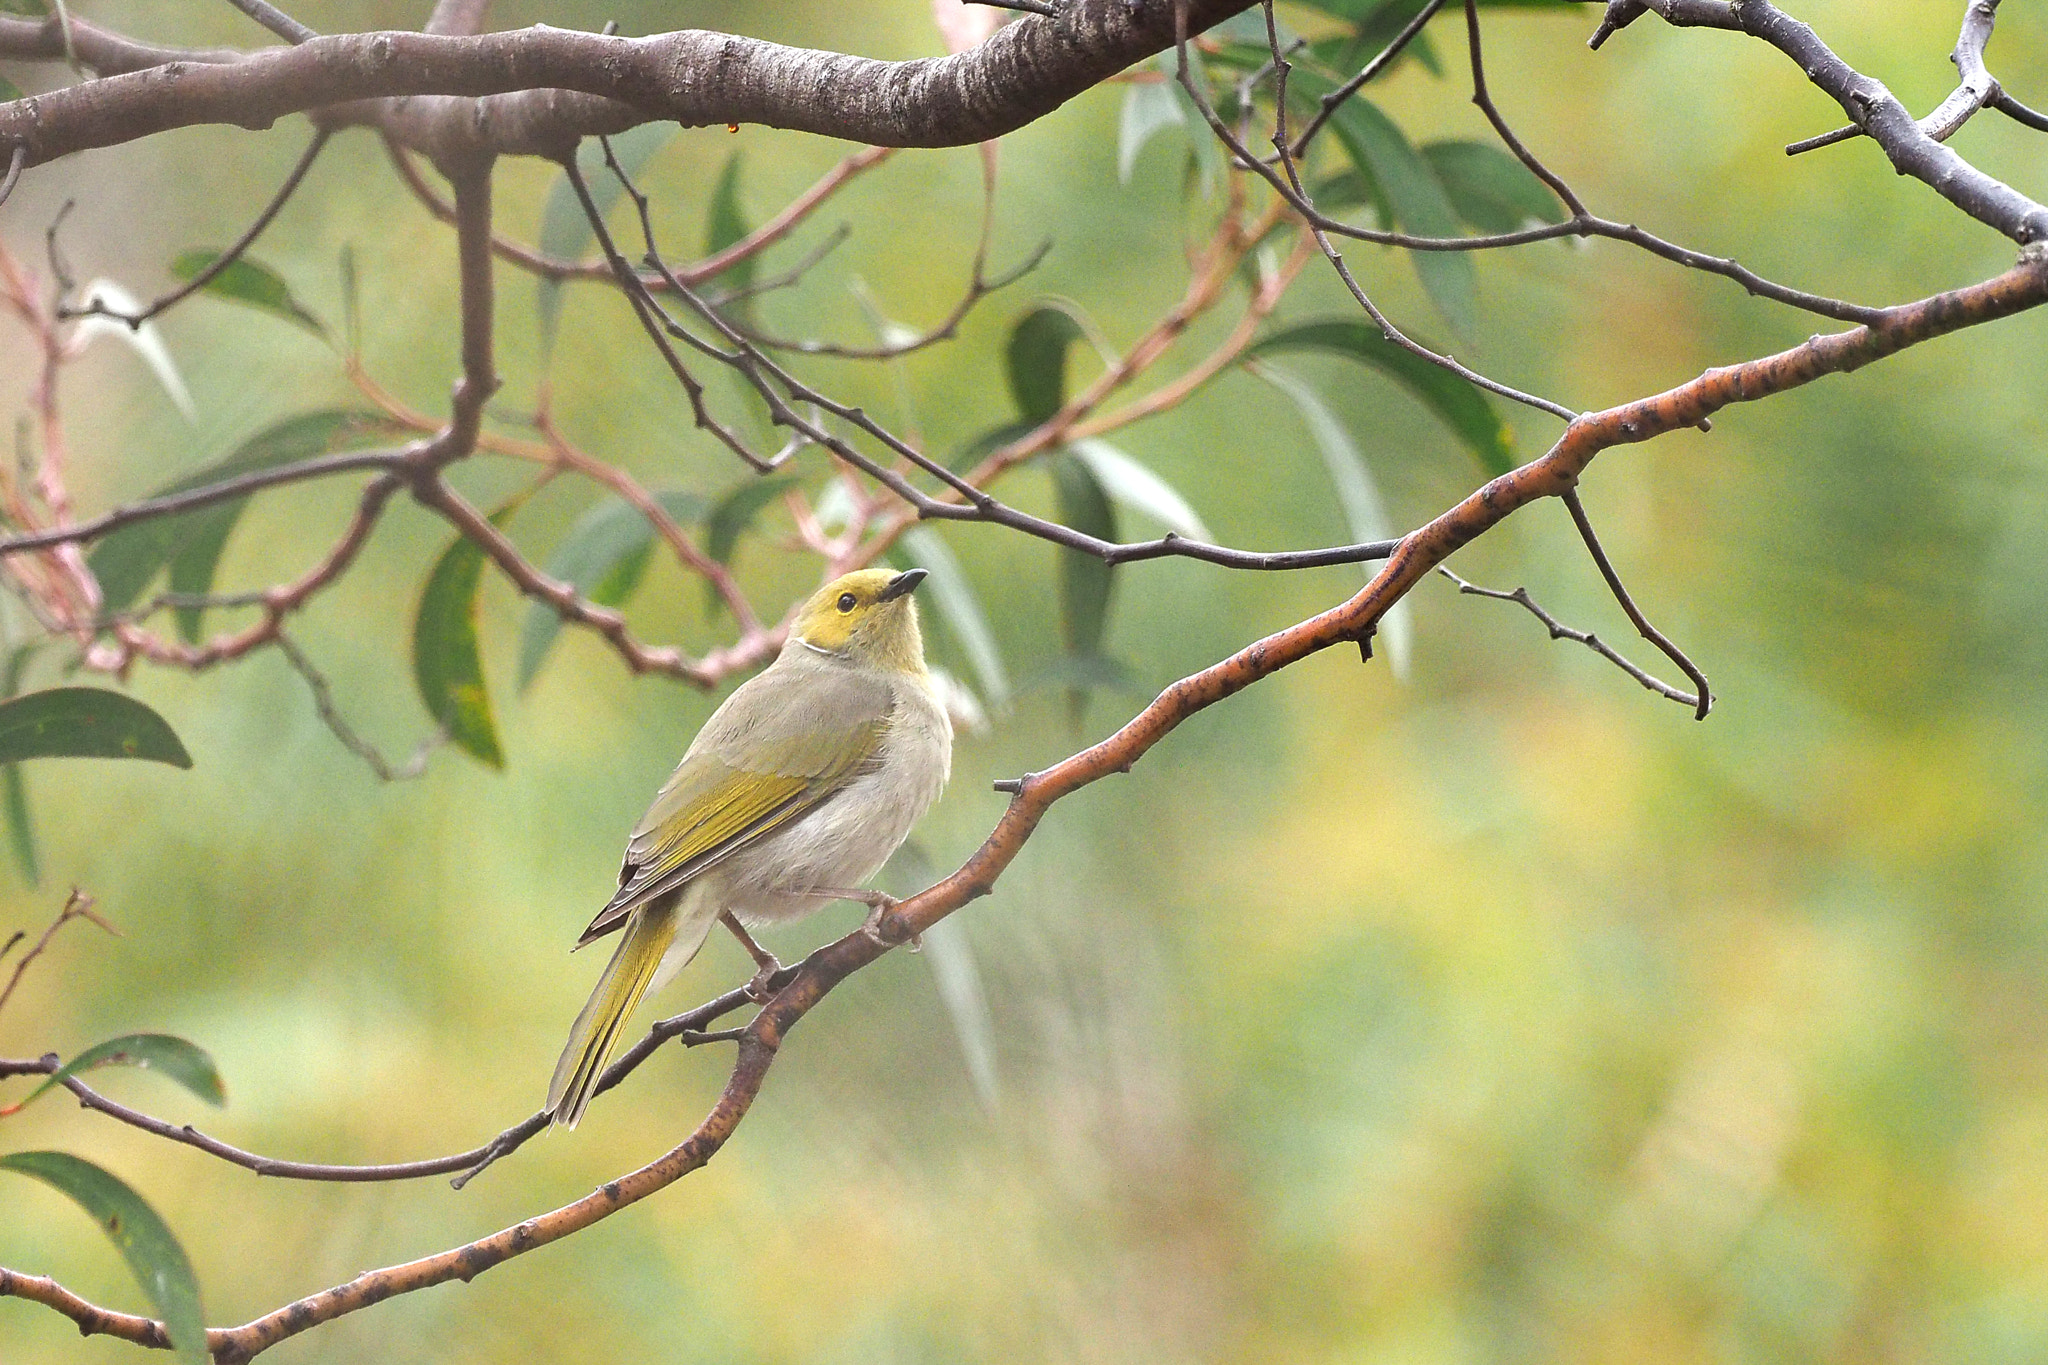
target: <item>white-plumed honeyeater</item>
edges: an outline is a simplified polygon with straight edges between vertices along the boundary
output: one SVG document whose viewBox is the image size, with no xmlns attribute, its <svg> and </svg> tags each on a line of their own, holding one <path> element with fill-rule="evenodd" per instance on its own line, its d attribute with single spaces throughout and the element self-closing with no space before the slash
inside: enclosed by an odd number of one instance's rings
<svg viewBox="0 0 2048 1365">
<path fill-rule="evenodd" d="M 714 924 L 728 911 L 747 927 L 796 919 L 857 890 L 878 872 L 942 789 L 950 766 L 951 726 L 926 669 L 913 592 L 926 571 L 858 570 L 824 586 L 805 603 L 777 660 L 734 692 L 707 721 L 629 839 L 617 893 L 589 924 L 577 947 L 623 929 L 615 953 L 573 1027 L 551 1082 L 547 1107 L 556 1124 L 573 1127 L 581 1117 L 630 1012 L 646 992 L 662 985 L 694 957 Z"/>
</svg>

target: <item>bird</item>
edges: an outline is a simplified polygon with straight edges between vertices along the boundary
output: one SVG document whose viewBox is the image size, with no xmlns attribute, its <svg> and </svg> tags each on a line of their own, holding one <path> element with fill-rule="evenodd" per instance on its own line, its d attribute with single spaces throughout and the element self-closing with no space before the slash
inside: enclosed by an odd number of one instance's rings
<svg viewBox="0 0 2048 1365">
<path fill-rule="evenodd" d="M 796 613 L 786 642 L 771 665 L 736 689 L 707 720 L 629 838 L 616 893 L 583 931 L 577 949 L 619 931 L 619 944 L 572 1029 L 549 1086 L 547 1110 L 554 1125 L 573 1129 L 583 1115 L 627 1017 L 646 992 L 660 988 L 696 955 L 714 924 L 724 921 L 758 963 L 748 992 L 760 1000 L 779 963 L 753 941 L 746 929 L 801 918 L 837 898 L 869 904 L 869 933 L 894 900 L 861 886 L 878 872 L 941 792 L 950 770 L 952 727 L 925 665 L 914 592 L 927 570 L 858 569 L 823 585 Z"/>
</svg>

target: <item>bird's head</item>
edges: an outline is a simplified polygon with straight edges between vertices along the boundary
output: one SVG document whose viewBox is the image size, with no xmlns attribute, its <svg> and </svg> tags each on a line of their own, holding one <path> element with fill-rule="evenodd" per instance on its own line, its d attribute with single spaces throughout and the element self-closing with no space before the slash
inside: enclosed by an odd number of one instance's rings
<svg viewBox="0 0 2048 1365">
<path fill-rule="evenodd" d="M 793 624 L 793 636 L 811 649 L 857 662 L 904 672 L 921 673 L 924 669 L 922 642 L 912 593 L 928 572 L 918 568 L 899 573 L 884 569 L 858 570 L 822 586 L 804 605 Z"/>
</svg>

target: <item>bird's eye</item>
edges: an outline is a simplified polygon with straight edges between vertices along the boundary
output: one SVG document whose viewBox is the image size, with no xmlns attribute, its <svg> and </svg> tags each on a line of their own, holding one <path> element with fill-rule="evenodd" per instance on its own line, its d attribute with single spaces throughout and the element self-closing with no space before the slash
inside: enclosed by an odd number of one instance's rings
<svg viewBox="0 0 2048 1365">
<path fill-rule="evenodd" d="M 850 613 L 858 603 L 855 595 L 849 592 L 841 595 L 837 602 L 838 610 L 844 613 Z"/>
</svg>

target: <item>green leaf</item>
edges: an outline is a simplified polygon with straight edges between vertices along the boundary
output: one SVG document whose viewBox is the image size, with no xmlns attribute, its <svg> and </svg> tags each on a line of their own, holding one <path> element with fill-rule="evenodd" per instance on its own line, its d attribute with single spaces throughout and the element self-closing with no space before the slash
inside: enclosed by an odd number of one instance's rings
<svg viewBox="0 0 2048 1365">
<path fill-rule="evenodd" d="M 47 0 L 0 0 L 0 13 L 9 13 L 39 18 L 48 16 L 50 12 Z"/>
<path fill-rule="evenodd" d="M 0 103 L 24 98 L 23 93 L 19 87 L 5 77 L 0 75 Z M 4 5 L 0 5 L 0 9 L 4 9 Z"/>
<path fill-rule="evenodd" d="M 1532 222 L 1563 223 L 1567 212 L 1549 188 L 1515 157 L 1491 145 L 1466 141 L 1440 141 L 1425 145 L 1420 152 L 1435 172 L 1458 215 L 1483 233 L 1512 232 Z"/>
<path fill-rule="evenodd" d="M 729 564 L 742 534 L 749 528 L 759 513 L 785 491 L 799 483 L 794 476 L 773 476 L 753 479 L 739 485 L 721 499 L 705 518 L 705 551 L 710 558 L 721 564 Z M 714 612 L 721 606 L 716 590 L 707 584 L 707 601 Z"/>
<path fill-rule="evenodd" d="M 24 1106 L 73 1076 L 103 1065 L 129 1065 L 159 1071 L 199 1098 L 217 1107 L 226 1104 L 225 1087 L 211 1056 L 201 1048 L 180 1037 L 163 1034 L 133 1034 L 112 1039 L 87 1049 L 66 1063 L 19 1103 Z"/>
<path fill-rule="evenodd" d="M 713 193 L 707 217 L 706 254 L 713 255 L 734 245 L 745 238 L 751 230 L 746 219 L 740 197 L 742 152 L 736 149 L 727 159 Z M 720 283 L 732 288 L 744 288 L 752 284 L 758 257 L 750 256 L 730 267 L 717 277 Z"/>
<path fill-rule="evenodd" d="M 40 885 L 39 856 L 29 804 L 25 776 L 19 764 L 10 763 L 0 766 L 0 787 L 4 787 L 4 806 L 10 846 L 19 872 L 31 888 Z M 8 698 L 18 694 L 21 675 L 36 650 L 36 644 L 28 643 L 16 647 L 8 657 L 0 683 L 0 691 Z"/>
<path fill-rule="evenodd" d="M 1085 464 L 1109 498 L 1123 507 L 1149 517 L 1182 536 L 1203 541 L 1212 539 L 1211 533 L 1184 498 L 1153 471 L 1108 442 L 1086 438 L 1069 446 L 1071 453 Z"/>
<path fill-rule="evenodd" d="M 296 300 L 285 281 L 276 271 L 245 255 L 235 260 L 207 283 L 200 292 L 239 302 L 272 313 L 311 331 L 324 339 L 327 335 L 324 323 Z M 170 272 L 181 281 L 189 282 L 197 278 L 220 258 L 221 252 L 211 248 L 193 248 L 181 252 L 171 263 Z"/>
<path fill-rule="evenodd" d="M 1065 401 L 1065 363 L 1070 345 L 1086 338 L 1086 332 L 1073 306 L 1062 301 L 1048 301 L 1035 305 L 1013 324 L 1006 351 L 1010 388 L 1021 417 L 1034 427 L 1059 412 Z"/>
<path fill-rule="evenodd" d="M 899 543 L 903 559 L 930 572 L 924 592 L 973 668 L 990 705 L 1000 707 L 1008 704 L 1011 689 L 1006 670 L 974 586 L 943 537 L 928 526 L 914 526 L 905 532 Z"/>
<path fill-rule="evenodd" d="M 161 570 L 169 569 L 173 591 L 201 594 L 209 593 L 221 552 L 248 499 L 243 496 L 177 516 L 155 518 L 125 527 L 104 538 L 89 556 L 89 564 L 102 589 L 104 609 L 112 613 L 131 606 Z M 373 412 L 334 408 L 285 419 L 254 436 L 226 458 L 151 492 L 150 497 L 160 497 L 216 484 L 230 478 L 333 452 L 394 430 L 387 419 Z M 178 621 L 181 633 L 189 642 L 198 640 L 203 614 L 200 608 L 179 608 Z"/>
<path fill-rule="evenodd" d="M 579 261 L 594 238 L 594 231 L 565 172 L 555 178 L 544 207 L 538 246 L 541 254 L 560 261 Z M 680 126 L 672 123 L 650 123 L 637 126 L 609 139 L 616 158 L 628 175 L 636 177 L 652 155 Z M 576 163 L 600 215 L 607 215 L 623 192 L 623 187 L 606 166 L 603 149 L 596 139 L 584 139 L 578 146 Z M 542 277 L 537 281 L 536 306 L 543 368 L 551 356 L 559 325 L 562 281 Z"/>
<path fill-rule="evenodd" d="M 1062 634 L 1069 656 L 1092 659 L 1102 653 L 1114 583 L 1112 566 L 1095 556 L 1063 546 L 1057 551 Z M 1110 542 L 1118 539 L 1115 511 L 1104 488 L 1086 461 L 1064 450 L 1050 459 L 1059 520 L 1067 526 Z M 1085 688 L 1077 685 L 1069 690 L 1070 711 L 1077 727 L 1085 701 Z"/>
<path fill-rule="evenodd" d="M 38 1180 L 73 1199 L 101 1226 L 123 1257 L 154 1311 L 162 1319 L 177 1357 L 189 1365 L 206 1365 L 205 1325 L 196 1278 L 184 1250 L 158 1214 L 129 1186 L 93 1163 L 56 1151 L 27 1151 L 0 1156 L 0 1167 Z"/>
<path fill-rule="evenodd" d="M 1512 433 L 1480 391 L 1461 377 L 1387 340 L 1376 327 L 1362 321 L 1335 319 L 1298 324 L 1266 337 L 1247 350 L 1250 357 L 1308 350 L 1346 357 L 1373 366 L 1408 387 L 1473 452 L 1489 475 L 1499 475 L 1515 467 Z"/>
<path fill-rule="evenodd" d="M 122 694 L 95 688 L 69 687 L 45 690 L 0 702 L 0 764 L 45 757 L 89 757 L 147 759 L 189 769 L 192 759 L 168 724 L 151 708 Z"/>
<path fill-rule="evenodd" d="M 581 518 L 554 551 L 545 568 L 548 576 L 573 585 L 580 595 L 597 604 L 621 608 L 637 588 L 652 555 L 654 530 L 640 510 L 615 496 L 599 503 Z M 562 627 L 561 616 L 544 602 L 530 602 L 523 624 L 520 655 L 519 690 L 524 691 L 534 678 Z M 703 502 L 696 494 L 680 491 L 655 493 L 656 502 L 677 522 L 694 523 L 703 515 Z"/>
<path fill-rule="evenodd" d="M 1186 129 L 1186 116 L 1170 77 L 1164 82 L 1135 82 L 1127 88 L 1120 111 L 1118 149 L 1118 171 L 1120 184 L 1129 184 L 1138 156 L 1146 144 L 1157 134 L 1169 128 Z"/>
<path fill-rule="evenodd" d="M 1415 235 L 1440 238 L 1460 236 L 1458 218 L 1435 172 L 1388 117 L 1361 96 L 1353 96 L 1334 113 L 1329 125 L 1357 168 L 1381 188 L 1397 228 Z M 1413 251 L 1408 253 L 1427 292 L 1457 334 L 1469 336 L 1476 326 L 1476 272 L 1468 254 L 1454 251 Z"/>
<path fill-rule="evenodd" d="M 1293 400 L 1319 448 L 1354 543 L 1391 539 L 1394 533 L 1392 523 L 1366 460 L 1350 434 L 1308 383 L 1274 366 L 1261 364 L 1253 371 Z M 1390 668 L 1397 678 L 1406 680 L 1412 648 L 1412 623 L 1405 599 L 1388 610 L 1379 621 L 1378 634 L 1384 645 Z M 1369 562 L 1362 567 L 1368 580 L 1377 569 Z"/>
<path fill-rule="evenodd" d="M 413 653 L 415 681 L 426 708 L 457 746 L 495 769 L 505 766 L 481 662 L 477 623 L 484 553 L 480 545 L 459 533 L 438 559 L 423 588 L 415 618 Z M 502 526 L 523 500 L 523 494 L 491 514 L 492 524 Z"/>
</svg>

